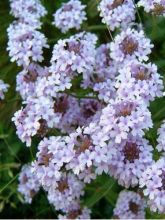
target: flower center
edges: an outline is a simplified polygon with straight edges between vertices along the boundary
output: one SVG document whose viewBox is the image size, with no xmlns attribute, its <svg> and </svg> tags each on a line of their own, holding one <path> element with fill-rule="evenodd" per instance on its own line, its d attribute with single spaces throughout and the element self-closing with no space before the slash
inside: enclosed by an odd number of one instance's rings
<svg viewBox="0 0 165 220">
<path fill-rule="evenodd" d="M 141 81 L 149 79 L 150 75 L 148 69 L 143 66 L 139 65 L 138 65 L 134 67 L 132 67 L 132 73 L 133 77 L 137 80 L 141 80 Z"/>
<path fill-rule="evenodd" d="M 147 76 L 145 71 L 142 70 L 140 71 L 135 75 L 135 79 L 143 81 L 143 80 L 147 80 L 148 78 L 148 76 Z"/>
<path fill-rule="evenodd" d="M 81 137 L 80 136 L 80 140 L 77 141 L 79 141 L 80 144 L 77 146 L 76 147 L 76 151 L 77 149 L 76 153 L 79 154 L 84 152 L 90 148 L 92 144 L 92 143 L 89 137 L 82 137 L 84 138 Z M 79 136 L 78 138 L 76 139 L 79 139 Z"/>
<path fill-rule="evenodd" d="M 30 197 L 33 198 L 36 194 L 35 190 L 30 190 Z"/>
<path fill-rule="evenodd" d="M 34 71 L 29 71 L 27 75 L 23 76 L 25 77 L 23 78 L 26 83 L 35 82 L 37 78 L 38 74 Z"/>
<path fill-rule="evenodd" d="M 57 113 L 61 113 L 65 114 L 69 106 L 68 100 L 66 96 L 62 97 L 61 97 L 55 101 L 54 106 L 54 112 Z"/>
<path fill-rule="evenodd" d="M 165 171 L 163 171 L 163 173 L 161 175 L 161 179 L 162 185 L 161 190 L 165 190 Z"/>
<path fill-rule="evenodd" d="M 132 38 L 127 36 L 127 38 L 126 36 L 120 46 L 121 48 L 121 49 L 125 55 L 131 55 L 137 50 L 138 46 L 138 42 L 133 39 Z"/>
<path fill-rule="evenodd" d="M 16 38 L 15 40 L 23 43 L 25 41 L 28 39 L 31 40 L 33 39 L 33 36 L 32 32 L 29 31 L 29 32 L 22 35 Z"/>
<path fill-rule="evenodd" d="M 53 155 L 52 153 L 48 153 L 46 149 L 46 152 L 42 153 L 41 152 L 41 156 L 40 154 L 38 160 L 38 165 L 41 166 L 43 165 L 47 167 L 49 164 L 50 159 L 52 159 Z"/>
<path fill-rule="evenodd" d="M 156 3 L 154 3 L 154 9 L 152 11 L 153 14 L 158 16 L 163 14 L 164 12 L 165 14 L 165 8 L 162 4 Z"/>
<path fill-rule="evenodd" d="M 78 41 L 74 42 L 66 42 L 66 46 L 65 44 L 64 49 L 70 51 L 68 52 L 72 52 L 72 51 L 76 53 L 77 54 L 81 53 L 80 52 L 81 47 L 81 43 Z"/>
<path fill-rule="evenodd" d="M 130 102 L 125 102 L 123 103 L 118 104 L 115 106 L 116 110 L 116 116 L 119 117 L 123 116 L 124 117 L 131 115 L 131 113 L 134 109 L 135 111 L 135 107 L 134 103 Z"/>
<path fill-rule="evenodd" d="M 87 103 L 83 105 L 82 110 L 83 114 L 85 118 L 89 118 L 93 116 L 94 116 L 98 109 L 98 106 L 96 102 L 92 100 L 91 99 L 90 103 Z"/>
<path fill-rule="evenodd" d="M 70 4 L 64 4 L 62 9 L 64 10 L 62 11 L 68 12 L 66 11 L 71 11 L 73 8 L 74 7 Z"/>
<path fill-rule="evenodd" d="M 25 184 L 28 182 L 28 178 L 26 174 L 24 174 L 22 179 L 22 183 Z"/>
<path fill-rule="evenodd" d="M 66 178 L 64 179 L 63 179 L 58 182 L 58 186 L 57 189 L 62 193 L 67 189 L 69 189 L 67 178 Z"/>
<path fill-rule="evenodd" d="M 47 123 L 45 119 L 41 119 L 39 120 L 40 126 L 38 130 L 37 129 L 37 134 L 42 137 L 45 136 L 48 131 L 48 128 Z"/>
<path fill-rule="evenodd" d="M 79 208 L 79 210 L 73 210 L 68 213 L 67 218 L 68 219 L 76 219 L 80 214 L 81 216 L 82 212 Z"/>
<path fill-rule="evenodd" d="M 110 58 L 110 53 L 109 49 L 105 49 L 104 53 L 105 57 L 105 63 L 104 61 L 105 66 L 109 67 L 112 61 L 111 56 Z"/>
<path fill-rule="evenodd" d="M 32 6 L 29 6 L 27 9 L 28 11 L 32 13 L 36 13 L 37 11 L 37 9 Z"/>
<path fill-rule="evenodd" d="M 128 161 L 131 163 L 135 162 L 134 161 L 134 160 L 139 159 L 139 155 L 140 151 L 136 143 L 127 142 L 125 146 L 124 147 L 123 151 L 125 159 L 124 160 L 125 164 L 127 160 Z"/>
<path fill-rule="evenodd" d="M 129 206 L 129 208 L 136 216 L 139 210 L 139 204 L 138 206 L 135 202 L 131 201 L 130 200 Z"/>
<path fill-rule="evenodd" d="M 116 8 L 124 3 L 124 0 L 114 0 L 112 4 L 107 6 L 108 8 L 108 9 L 112 10 Z"/>
</svg>

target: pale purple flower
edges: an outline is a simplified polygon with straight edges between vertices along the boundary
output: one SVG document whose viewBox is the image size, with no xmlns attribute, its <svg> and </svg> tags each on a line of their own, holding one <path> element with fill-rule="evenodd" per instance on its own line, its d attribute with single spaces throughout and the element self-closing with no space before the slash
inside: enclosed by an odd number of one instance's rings
<svg viewBox="0 0 165 220">
<path fill-rule="evenodd" d="M 90 136 L 90 129 L 85 129 L 85 130 L 78 128 L 75 132 L 70 134 L 66 139 L 67 145 L 72 146 L 73 146 L 74 152 L 75 154 L 72 160 L 66 165 L 67 169 L 71 169 L 77 175 L 81 175 L 81 180 L 83 176 L 85 177 L 82 173 L 86 172 L 84 171 L 86 170 L 91 171 L 91 173 L 101 174 L 104 172 L 108 172 L 108 163 L 107 163 L 112 157 L 112 155 L 116 153 L 116 151 L 113 147 L 112 149 L 108 148 L 108 146 L 104 146 L 95 145 L 93 140 Z M 89 180 L 85 179 L 87 180 L 83 180 L 86 182 L 91 181 Z M 92 167 L 94 167 L 94 170 L 92 170 Z M 95 178 L 92 174 L 92 178 Z"/>
<path fill-rule="evenodd" d="M 73 210 L 69 211 L 67 214 L 63 215 L 60 214 L 58 217 L 58 219 L 62 219 L 60 220 L 67 219 L 90 219 L 91 210 L 86 207 L 80 208 L 82 207 L 77 206 L 79 207 L 74 208 L 76 207 L 73 207 Z"/>
<path fill-rule="evenodd" d="M 141 194 L 135 193 L 137 192 L 122 190 L 124 191 L 121 191 L 118 197 L 118 198 L 115 209 L 114 210 L 114 214 L 113 218 L 116 219 L 145 219 L 145 206 L 146 208 L 145 200 L 139 195 Z"/>
<path fill-rule="evenodd" d="M 35 173 L 32 172 L 32 166 L 31 164 L 29 165 L 25 165 L 23 166 L 19 175 L 19 181 L 18 190 L 24 197 L 26 203 L 31 203 L 34 196 L 36 195 L 40 188 L 40 184 Z"/>
<path fill-rule="evenodd" d="M 147 130 L 152 127 L 151 113 L 150 112 L 146 106 L 145 103 L 139 101 L 128 99 L 119 100 L 117 99 L 115 100 L 111 100 L 110 104 L 107 105 L 102 111 L 102 113 L 98 127 L 100 128 L 102 135 L 102 137 L 109 137 L 109 140 L 114 139 L 115 143 L 120 143 L 123 141 L 121 140 L 126 140 L 129 134 L 131 134 L 135 137 L 138 136 L 142 137 L 144 134 L 144 129 Z M 97 131 L 95 135 L 96 137 L 97 135 Z"/>
<path fill-rule="evenodd" d="M 23 65 L 25 67 L 29 65 L 31 61 L 35 62 L 39 62 L 43 61 L 43 48 L 48 48 L 47 40 L 44 35 L 40 32 L 34 29 L 34 27 L 27 25 L 29 24 L 22 23 L 18 23 L 17 21 L 15 22 L 9 26 L 7 30 L 9 39 L 7 49 L 9 51 L 9 55 L 11 58 L 11 62 L 12 62 L 16 61 L 19 66 Z"/>
<path fill-rule="evenodd" d="M 73 210 L 74 206 L 77 205 L 78 202 L 80 198 L 80 196 L 84 195 L 84 183 L 81 181 L 74 175 L 70 173 L 67 173 L 63 172 L 61 177 L 59 181 L 55 182 L 57 183 L 55 185 L 52 181 L 52 186 L 49 188 L 48 193 L 48 202 L 54 206 L 56 210 L 60 210 L 64 212 L 68 212 Z"/>
<path fill-rule="evenodd" d="M 55 98 L 56 97 L 58 92 L 62 92 L 66 89 L 70 89 L 72 85 L 71 82 L 70 77 L 67 77 L 66 74 L 57 73 L 50 73 L 50 69 L 49 68 L 49 72 L 48 76 L 45 76 L 41 78 L 36 82 L 36 86 L 35 90 L 36 96 L 40 97 L 41 96 L 46 96 Z"/>
<path fill-rule="evenodd" d="M 80 100 L 80 109 L 78 121 L 79 121 L 78 125 L 81 126 L 88 126 L 91 122 L 96 120 L 96 118 L 99 118 L 101 113 L 102 108 L 106 106 L 105 105 L 96 99 L 89 98 L 88 100 L 88 98 L 84 99 L 86 98 Z M 92 93 L 91 96 L 92 98 Z"/>
<path fill-rule="evenodd" d="M 114 144 L 110 141 L 110 150 L 113 146 L 117 150 L 116 154 L 112 155 L 111 161 L 110 159 L 109 162 L 109 172 L 110 176 L 112 176 L 117 180 L 119 184 L 127 188 L 131 186 L 133 187 L 138 185 L 139 181 L 139 179 L 144 171 L 146 170 L 148 166 L 152 164 L 153 160 L 152 159 L 152 153 L 153 149 L 151 145 L 149 145 L 148 141 L 143 138 L 135 138 L 131 136 L 129 136 L 127 140 L 123 140 L 120 144 Z"/>
<path fill-rule="evenodd" d="M 81 110 L 80 108 L 78 99 L 74 97 L 66 95 L 67 94 L 58 93 L 55 99 L 54 111 L 58 118 L 59 116 L 59 122 L 56 126 L 56 128 L 60 129 L 63 133 L 69 133 L 75 130 L 82 121 L 80 117 L 81 115 Z"/>
<path fill-rule="evenodd" d="M 100 16 L 102 17 L 102 22 L 106 24 L 112 31 L 116 28 L 127 28 L 135 19 L 135 8 L 134 4 L 132 0 L 101 0 L 100 4 L 99 4 L 98 8 L 100 12 Z"/>
<path fill-rule="evenodd" d="M 153 212 L 155 212 L 164 213 L 165 211 L 165 158 L 163 157 L 157 161 L 152 163 L 143 173 L 140 180 L 140 187 L 143 188 L 143 192 L 146 197 L 147 195 L 148 201 L 148 205 Z"/>
<path fill-rule="evenodd" d="M 18 91 L 23 99 L 25 100 L 31 98 L 29 97 L 33 97 L 37 95 L 36 92 L 36 88 L 38 85 L 38 81 L 39 81 L 44 77 L 48 76 L 49 72 L 47 67 L 42 67 L 37 64 L 33 63 L 31 63 L 28 67 L 24 69 L 20 72 L 18 73 L 16 83 L 17 83 L 16 87 L 16 91 Z"/>
<path fill-rule="evenodd" d="M 37 159 L 34 163 L 34 170 L 41 184 L 44 188 L 46 190 L 48 190 L 51 185 L 56 185 L 56 183 L 61 177 L 62 171 L 66 164 L 70 162 L 74 156 L 74 150 L 72 145 L 67 145 L 65 137 L 56 136 L 52 136 L 48 138 L 45 138 L 40 142 L 38 146 Z"/>
<path fill-rule="evenodd" d="M 137 31 L 134 29 L 128 28 L 128 29 L 123 31 L 115 37 L 114 42 L 111 43 L 110 48 L 111 52 L 110 54 L 111 56 L 116 62 L 121 63 L 124 61 L 128 61 L 133 59 L 137 59 L 140 61 L 146 61 L 149 59 L 148 57 L 151 52 L 151 50 L 153 47 L 153 45 L 148 38 L 146 38 L 144 33 L 142 30 L 138 31 Z"/>
<path fill-rule="evenodd" d="M 51 128 L 55 127 L 58 122 L 59 124 L 59 116 L 55 114 L 54 107 L 54 101 L 50 98 L 45 97 L 41 96 L 43 97 L 30 99 L 25 107 L 15 113 L 12 122 L 13 120 L 17 129 L 17 134 L 21 141 L 26 143 L 27 147 L 31 145 L 31 138 L 36 135 L 38 135 L 42 137 L 48 132 L 49 128 Z"/>
<path fill-rule="evenodd" d="M 62 74 L 66 77 L 71 81 L 72 78 L 78 74 L 83 73 L 87 71 L 93 71 L 94 66 L 95 62 L 95 56 L 96 52 L 95 47 L 97 39 L 96 35 L 90 33 L 82 32 L 81 33 L 74 35 L 67 39 L 63 40 L 59 40 L 55 46 L 54 45 L 53 54 L 51 59 L 51 63 L 50 72 L 53 73 L 58 73 Z"/>
<path fill-rule="evenodd" d="M 163 151 L 164 153 L 165 149 L 165 122 L 164 120 L 161 126 L 158 130 L 158 135 L 159 135 L 157 139 L 158 144 L 156 148 L 157 148 L 158 151 Z"/>
<path fill-rule="evenodd" d="M 86 17 L 86 13 L 84 10 L 86 6 L 81 4 L 81 1 L 77 0 L 71 0 L 66 3 L 63 3 L 61 8 L 60 8 L 55 12 L 54 16 L 54 20 L 53 24 L 58 28 L 64 33 L 73 28 L 80 29 L 82 23 L 87 19 Z"/>
<path fill-rule="evenodd" d="M 19 19 L 20 21 L 25 23 L 36 28 L 40 28 L 41 26 L 40 18 L 46 15 L 47 13 L 46 9 L 42 6 L 39 0 L 10 0 L 11 13 L 14 17 Z"/>
<path fill-rule="evenodd" d="M 165 0 L 140 0 L 137 4 L 140 8 L 140 6 L 144 7 L 144 9 L 148 14 L 149 12 L 152 13 L 154 15 L 161 16 L 161 15 L 165 16 Z"/>
<path fill-rule="evenodd" d="M 160 75 L 157 71 L 157 66 L 153 64 L 149 63 L 148 64 L 142 63 L 136 60 L 134 60 L 129 62 L 123 66 L 119 69 L 119 76 L 116 77 L 116 82 L 115 86 L 117 89 L 117 96 L 124 99 L 126 97 L 132 99 L 143 99 L 145 103 L 149 103 L 149 101 L 153 101 L 156 97 L 162 97 L 163 95 L 163 89 L 164 89 L 162 77 Z"/>
<path fill-rule="evenodd" d="M 94 71 L 90 72 L 91 71 L 87 71 L 84 75 L 83 73 L 83 79 L 82 86 L 83 88 L 87 88 L 89 87 L 93 89 L 94 91 L 98 93 L 98 97 L 99 99 L 105 101 L 103 102 L 108 102 L 109 100 L 115 96 L 115 90 L 116 92 L 114 85 L 114 80 L 117 73 L 117 66 L 110 56 L 110 44 L 102 44 L 101 46 L 97 48 L 96 53 L 95 64 Z"/>
<path fill-rule="evenodd" d="M 91 183 L 91 181 L 95 180 L 97 176 L 93 167 L 88 167 L 90 168 L 86 168 L 83 172 L 79 173 L 78 177 L 79 179 L 84 181 L 84 183 Z"/>
</svg>

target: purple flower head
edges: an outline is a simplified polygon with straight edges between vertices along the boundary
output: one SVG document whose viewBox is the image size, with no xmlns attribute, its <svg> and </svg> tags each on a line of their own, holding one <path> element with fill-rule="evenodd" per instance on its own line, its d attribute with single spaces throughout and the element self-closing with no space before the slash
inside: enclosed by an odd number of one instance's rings
<svg viewBox="0 0 165 220">
<path fill-rule="evenodd" d="M 130 191 L 128 191 L 124 190 L 120 192 L 116 205 L 115 209 L 114 210 L 114 219 L 145 219 L 145 207 L 146 207 L 144 199 L 137 193 Z"/>
<path fill-rule="evenodd" d="M 32 171 L 32 166 L 30 165 L 24 165 L 19 175 L 19 180 L 18 191 L 24 196 L 26 204 L 27 203 L 31 203 L 33 198 L 39 190 L 40 188 L 40 184 L 36 176 Z"/>
<path fill-rule="evenodd" d="M 42 6 L 39 0 L 10 0 L 11 13 L 14 17 L 19 19 L 20 21 L 36 28 L 40 28 L 41 26 L 40 18 L 46 15 L 47 13 L 46 9 Z"/>
<path fill-rule="evenodd" d="M 33 26 L 29 26 L 28 24 L 15 22 L 11 24 L 7 30 L 8 34 L 8 38 L 9 38 L 7 50 L 9 51 L 9 55 L 11 58 L 12 62 L 16 61 L 19 66 L 22 66 L 27 67 L 30 63 L 31 61 L 35 62 L 39 62 L 43 61 L 43 55 L 42 57 L 43 52 L 43 48 L 48 48 L 47 40 L 43 34 L 36 30 L 35 30 Z"/>
<path fill-rule="evenodd" d="M 139 138 L 135 138 L 130 136 L 127 140 L 122 141 L 122 143 L 112 145 L 117 149 L 117 153 L 112 156 L 111 160 L 109 160 L 109 174 L 115 177 L 118 181 L 118 183 L 127 188 L 131 186 L 133 187 L 137 185 L 138 185 L 139 179 L 148 166 L 152 163 L 152 148 L 145 139 Z"/>
<path fill-rule="evenodd" d="M 151 48 L 154 46 L 150 43 L 150 40 L 146 38 L 143 31 L 142 30 L 140 31 L 139 32 L 133 29 L 128 28 L 128 29 L 123 31 L 118 35 L 115 37 L 114 42 L 112 42 L 110 47 L 111 51 L 111 56 L 116 62 L 120 63 L 124 61 L 128 61 L 133 59 L 137 59 L 140 61 L 146 61 L 148 60 L 148 56 L 151 52 Z"/>
<path fill-rule="evenodd" d="M 155 212 L 157 211 L 160 213 L 164 213 L 165 211 L 164 201 L 165 199 L 165 162 L 164 157 L 155 162 L 153 162 L 143 173 L 140 180 L 140 187 L 143 188 L 143 192 L 146 197 L 147 195 L 148 200 L 148 204 L 151 210 Z"/>
<path fill-rule="evenodd" d="M 54 20 L 53 24 L 58 28 L 64 33 L 73 28 L 80 29 L 82 23 L 87 19 L 86 17 L 86 13 L 84 10 L 86 6 L 81 4 L 81 1 L 77 0 L 71 0 L 66 3 L 63 3 L 61 8 L 60 8 L 55 12 L 54 16 Z"/>
<path fill-rule="evenodd" d="M 18 72 L 17 79 L 17 85 L 16 90 L 20 93 L 21 97 L 25 100 L 35 96 L 37 95 L 36 92 L 36 88 L 38 84 L 38 80 L 39 82 L 42 78 L 43 77 L 48 75 L 49 73 L 48 69 L 47 67 L 43 68 L 40 66 L 34 63 L 31 63 L 29 66 L 19 73 Z"/>
<path fill-rule="evenodd" d="M 117 100 L 112 100 L 110 104 L 102 110 L 102 114 L 100 118 L 99 126 L 102 131 L 102 133 L 110 139 L 114 139 L 116 144 L 117 143 L 121 143 L 123 141 L 121 140 L 126 140 L 129 134 L 131 134 L 135 137 L 137 136 L 141 136 L 141 138 L 144 134 L 144 129 L 148 129 L 153 126 L 152 125 L 151 114 L 144 103 L 134 100 L 131 101 L 130 99 L 119 100 L 115 99 Z"/>
<path fill-rule="evenodd" d="M 126 97 L 132 99 L 140 99 L 144 100 L 145 103 L 149 104 L 149 101 L 153 101 L 156 97 L 160 97 L 163 96 L 163 89 L 164 89 L 162 77 L 158 74 L 156 65 L 150 63 L 148 64 L 142 63 L 136 60 L 133 60 L 124 65 L 124 67 L 120 68 L 119 71 L 120 75 L 116 77 L 116 81 L 115 86 L 117 90 L 117 96 L 124 99 Z"/>
<path fill-rule="evenodd" d="M 79 206 L 75 208 L 74 206 L 73 209 L 69 211 L 66 215 L 60 215 L 59 214 L 58 219 L 62 219 L 60 220 L 65 219 L 90 219 L 91 210 L 87 208 L 86 207 L 82 208 Z"/>
<path fill-rule="evenodd" d="M 54 206 L 56 210 L 60 210 L 64 212 L 70 213 L 76 205 L 76 209 L 79 204 L 78 203 L 80 196 L 84 194 L 83 188 L 84 190 L 84 184 L 82 181 L 78 180 L 76 176 L 70 173 L 63 173 L 59 181 L 57 181 L 56 186 L 55 186 L 52 181 L 52 186 L 49 188 L 48 193 L 48 199 L 50 203 L 50 204 L 54 205 Z"/>
<path fill-rule="evenodd" d="M 127 28 L 135 19 L 135 9 L 132 0 L 101 0 L 100 4 L 99 4 L 98 8 L 100 12 L 100 16 L 102 17 L 102 22 L 108 25 L 108 26 L 112 31 L 116 28 Z"/>
<path fill-rule="evenodd" d="M 165 16 L 165 1 L 163 0 L 149 0 L 143 1 L 145 0 L 140 0 L 137 5 L 140 7 L 141 6 L 145 8 L 143 9 L 147 12 L 149 12 L 153 14 L 153 15 L 162 16 L 162 15 Z"/>
</svg>

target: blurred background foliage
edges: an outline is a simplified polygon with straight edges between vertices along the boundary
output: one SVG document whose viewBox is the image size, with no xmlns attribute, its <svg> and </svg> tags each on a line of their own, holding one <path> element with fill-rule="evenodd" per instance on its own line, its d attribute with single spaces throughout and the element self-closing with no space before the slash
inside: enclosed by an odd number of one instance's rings
<svg viewBox="0 0 165 220">
<path fill-rule="evenodd" d="M 10 63 L 10 60 L 6 51 L 7 41 L 7 35 L 6 30 L 9 25 L 14 19 L 9 13 L 10 9 L 8 0 L 0 0 L 0 78 L 10 85 L 9 91 L 6 95 L 6 99 L 0 102 L 0 218 L 56 218 L 58 214 L 50 204 L 49 206 L 45 193 L 41 190 L 35 198 L 32 204 L 30 205 L 23 204 L 23 197 L 17 192 L 18 176 L 21 166 L 26 163 L 32 161 L 35 156 L 36 148 L 38 142 L 37 138 L 34 140 L 31 148 L 26 148 L 16 136 L 16 131 L 11 119 L 15 111 L 21 108 L 21 98 L 15 91 L 16 74 L 22 69 L 16 66 L 16 64 Z M 86 187 L 86 193 L 82 203 L 83 203 L 92 209 L 92 218 L 111 218 L 118 194 L 122 189 L 113 179 L 105 175 L 99 177 L 91 184 Z M 141 8 L 137 17 L 137 22 L 143 22 L 145 33 L 151 39 L 155 46 L 151 57 L 151 61 L 157 64 L 160 72 L 163 77 L 165 74 L 165 18 L 149 16 Z M 60 39 L 65 38 L 77 32 L 73 31 L 63 34 L 51 24 L 53 17 L 52 15 L 58 7 L 59 8 L 62 2 L 67 2 L 64 0 L 41 0 L 41 1 L 48 11 L 48 15 L 43 20 L 43 25 L 42 30 L 48 39 L 50 46 L 50 50 L 44 51 L 45 55 L 44 65 L 49 65 L 53 45 Z M 95 32 L 99 38 L 98 46 L 101 43 L 105 43 L 111 41 L 109 33 L 105 25 L 102 24 L 97 9 L 98 0 L 82 0 L 83 3 L 88 4 L 86 9 L 88 16 L 88 22 L 84 23 L 81 30 Z M 150 108 L 154 122 L 154 128 L 147 132 L 146 136 L 154 147 L 156 146 L 156 132 L 162 121 L 165 117 L 165 98 L 155 100 L 151 105 Z M 163 219 L 165 216 L 152 213 L 148 210 L 146 210 L 146 217 L 154 219 L 157 218 Z M 83 91 L 77 87 L 77 81 L 75 81 L 72 89 L 76 88 L 77 95 L 82 95 Z M 159 156 L 155 150 L 154 158 L 158 160 Z"/>
</svg>

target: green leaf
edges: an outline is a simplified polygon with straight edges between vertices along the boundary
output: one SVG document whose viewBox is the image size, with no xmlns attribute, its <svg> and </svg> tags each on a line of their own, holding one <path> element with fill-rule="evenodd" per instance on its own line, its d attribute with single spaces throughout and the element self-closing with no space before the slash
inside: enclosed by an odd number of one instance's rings
<svg viewBox="0 0 165 220">
<path fill-rule="evenodd" d="M 109 194 L 113 187 L 116 181 L 110 177 L 108 177 L 110 178 L 100 185 L 95 189 L 94 190 L 94 194 L 90 197 L 86 199 L 85 204 L 87 207 L 91 207 L 97 203 L 100 199 L 104 197 L 108 194 Z"/>
<path fill-rule="evenodd" d="M 0 203 L 0 211 L 1 213 L 4 207 L 4 201 L 3 201 L 1 202 Z"/>
<path fill-rule="evenodd" d="M 10 135 L 6 134 L 0 134 L 0 139 L 4 139 L 8 137 Z"/>
</svg>

